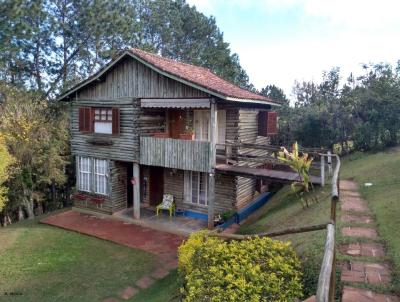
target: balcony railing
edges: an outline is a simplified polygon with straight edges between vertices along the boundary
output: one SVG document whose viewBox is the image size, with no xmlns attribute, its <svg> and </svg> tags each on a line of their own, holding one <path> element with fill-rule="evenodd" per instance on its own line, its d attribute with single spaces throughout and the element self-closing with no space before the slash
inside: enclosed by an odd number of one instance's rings
<svg viewBox="0 0 400 302">
<path fill-rule="evenodd" d="M 210 171 L 210 142 L 206 141 L 174 139 L 170 138 L 144 137 L 140 137 L 140 164 L 154 166 L 202 172 L 206 172 Z"/>
</svg>

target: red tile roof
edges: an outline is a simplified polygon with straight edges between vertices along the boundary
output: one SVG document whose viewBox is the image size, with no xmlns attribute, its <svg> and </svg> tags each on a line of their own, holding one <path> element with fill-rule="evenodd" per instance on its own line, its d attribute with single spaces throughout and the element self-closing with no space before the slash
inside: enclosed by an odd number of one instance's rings
<svg viewBox="0 0 400 302">
<path fill-rule="evenodd" d="M 62 100 L 74 92 L 80 89 L 93 81 L 99 77 L 120 60 L 128 54 L 143 61 L 155 69 L 165 73 L 176 79 L 198 88 L 202 88 L 211 94 L 215 93 L 218 96 L 226 99 L 228 98 L 237 99 L 238 101 L 245 100 L 251 100 L 265 102 L 271 104 L 271 103 L 280 104 L 279 102 L 249 91 L 233 84 L 221 78 L 208 69 L 203 67 L 196 66 L 170 59 L 135 48 L 132 48 L 119 55 L 93 75 L 71 88 L 59 97 L 58 100 Z"/>
<path fill-rule="evenodd" d="M 278 103 L 278 102 L 263 96 L 239 87 L 221 78 L 206 68 L 188 64 L 156 55 L 139 49 L 134 48 L 129 50 L 131 53 L 162 71 L 210 91 L 226 97 L 229 97 L 239 99 L 245 99 L 263 101 L 273 103 Z"/>
</svg>

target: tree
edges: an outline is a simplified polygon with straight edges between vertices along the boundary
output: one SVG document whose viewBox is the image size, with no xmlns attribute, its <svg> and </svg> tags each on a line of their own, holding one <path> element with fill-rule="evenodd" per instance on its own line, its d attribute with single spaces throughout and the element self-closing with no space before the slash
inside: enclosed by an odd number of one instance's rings
<svg viewBox="0 0 400 302">
<path fill-rule="evenodd" d="M 282 89 L 274 85 L 267 85 L 267 86 L 261 89 L 260 94 L 267 97 L 286 105 L 289 105 L 289 101 L 287 97 Z"/>
<path fill-rule="evenodd" d="M 213 17 L 207 17 L 196 10 L 194 6 L 190 6 L 183 0 L 80 0 L 5 0 L 0 3 L 0 75 L 0 80 L 16 85 L 40 92 L 43 98 L 51 98 L 94 73 L 120 51 L 129 47 L 138 47 L 158 53 L 170 58 L 180 60 L 209 68 L 218 75 L 248 89 L 253 89 L 246 73 L 240 65 L 237 54 L 232 54 Z"/>
<path fill-rule="evenodd" d="M 9 209 L 13 210 L 18 209 L 21 218 L 23 209 L 29 218 L 34 218 L 34 198 L 38 205 L 42 202 L 39 197 L 52 182 L 62 185 L 66 179 L 64 168 L 68 161 L 68 124 L 64 114 L 55 115 L 52 105 L 40 99 L 37 94 L 27 92 L 13 88 L 3 84 L 0 88 L 0 92 L 4 95 L 5 99 L 0 108 L 1 119 L 0 124 L 0 132 L 9 151 L 16 161 L 12 177 L 9 182 L 9 196 L 10 202 Z"/>
<path fill-rule="evenodd" d="M 0 166 L 0 212 L 2 211 L 6 204 L 8 200 L 7 193 L 8 193 L 8 189 L 5 185 L 5 183 L 9 180 L 10 176 L 10 170 L 9 172 L 10 167 L 14 161 L 13 158 L 9 152 L 7 146 L 6 147 L 4 136 L 0 134 L 0 159 L 1 157 Z"/>
</svg>

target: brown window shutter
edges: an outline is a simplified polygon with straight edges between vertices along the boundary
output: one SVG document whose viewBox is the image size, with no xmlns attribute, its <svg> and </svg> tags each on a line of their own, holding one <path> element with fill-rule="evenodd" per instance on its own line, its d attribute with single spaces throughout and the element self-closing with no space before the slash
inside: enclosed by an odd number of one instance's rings
<svg viewBox="0 0 400 302">
<path fill-rule="evenodd" d="M 94 126 L 95 112 L 95 108 L 87 108 L 89 110 L 87 111 L 88 121 L 87 119 L 88 123 L 87 126 L 88 132 L 94 132 Z"/>
<path fill-rule="evenodd" d="M 118 135 L 120 132 L 120 112 L 119 108 L 112 108 L 112 134 L 114 135 Z"/>
<path fill-rule="evenodd" d="M 272 111 L 268 111 L 267 114 L 267 135 L 274 135 L 278 133 L 277 124 L 277 112 Z"/>
<path fill-rule="evenodd" d="M 258 135 L 261 136 L 266 136 L 267 134 L 267 123 L 266 125 L 267 119 L 267 112 L 265 111 L 260 111 L 258 115 Z"/>
<path fill-rule="evenodd" d="M 81 108 L 83 107 L 79 108 L 79 116 L 78 120 L 79 126 L 79 131 L 84 131 L 84 118 L 85 108 Z"/>
<path fill-rule="evenodd" d="M 79 119 L 78 117 L 79 123 L 79 131 L 84 132 L 90 132 L 92 131 L 91 126 L 92 123 L 90 122 L 92 121 L 91 116 L 91 108 L 86 107 L 83 107 L 79 108 Z"/>
</svg>

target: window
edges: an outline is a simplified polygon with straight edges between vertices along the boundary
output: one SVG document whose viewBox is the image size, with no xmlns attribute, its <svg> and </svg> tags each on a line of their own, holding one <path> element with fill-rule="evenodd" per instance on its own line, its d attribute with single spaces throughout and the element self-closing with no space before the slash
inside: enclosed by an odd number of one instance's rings
<svg viewBox="0 0 400 302">
<path fill-rule="evenodd" d="M 84 107 L 80 107 L 79 110 L 78 124 L 79 131 L 86 133 L 92 133 L 109 134 L 118 135 L 120 132 L 120 112 L 119 108 L 100 108 Z"/>
<path fill-rule="evenodd" d="M 190 171 L 185 171 L 185 197 L 186 201 L 191 203 L 205 206 L 208 205 L 208 177 L 207 173 L 196 172 Z"/>
<path fill-rule="evenodd" d="M 94 132 L 97 133 L 107 134 L 111 134 L 113 133 L 112 120 L 112 116 L 113 116 L 112 112 L 112 108 L 95 108 L 94 111 Z"/>
<path fill-rule="evenodd" d="M 87 157 L 78 157 L 78 190 L 81 191 L 89 192 L 104 195 L 108 195 L 108 174 L 109 168 L 107 160 L 98 159 L 94 158 L 94 159 Z"/>
<path fill-rule="evenodd" d="M 78 175 L 78 189 L 82 191 L 90 192 L 91 182 L 91 162 L 90 158 L 86 157 L 78 157 L 78 167 L 79 171 Z"/>
<path fill-rule="evenodd" d="M 107 181 L 108 175 L 108 163 L 106 160 L 96 159 L 94 161 L 94 165 L 95 185 L 95 193 L 105 195 L 107 195 L 107 189 L 108 179 Z"/>
<path fill-rule="evenodd" d="M 210 121 L 210 113 L 209 111 L 201 110 L 196 110 L 198 111 L 194 111 L 194 125 L 195 139 L 198 140 L 208 140 L 210 139 L 209 135 Z"/>
</svg>

